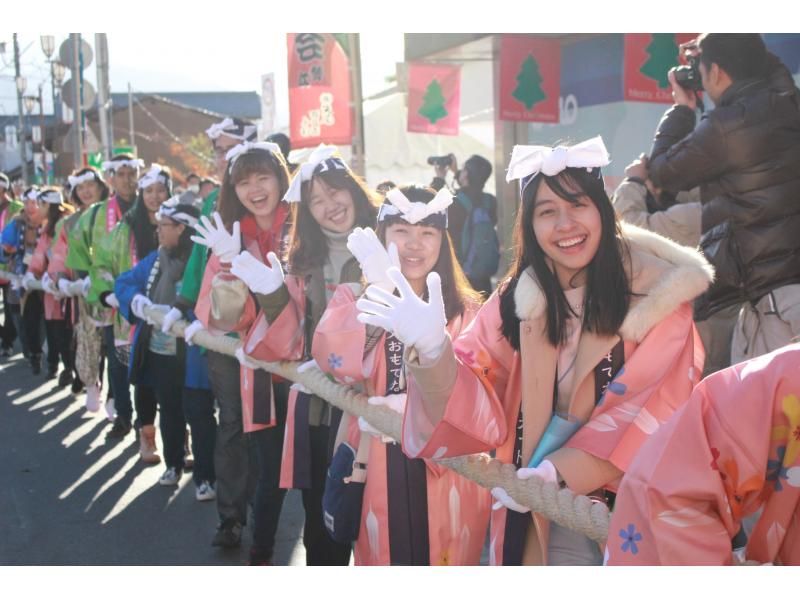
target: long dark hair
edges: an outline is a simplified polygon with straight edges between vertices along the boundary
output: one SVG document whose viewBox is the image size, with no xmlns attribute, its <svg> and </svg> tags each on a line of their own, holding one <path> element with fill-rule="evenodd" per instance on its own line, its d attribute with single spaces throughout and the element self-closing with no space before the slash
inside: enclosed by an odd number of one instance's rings
<svg viewBox="0 0 800 598">
<path fill-rule="evenodd" d="M 235 188 L 236 184 L 256 173 L 268 173 L 277 177 L 279 182 L 279 192 L 281 199 L 288 189 L 289 183 L 289 175 L 286 163 L 282 155 L 259 149 L 245 152 L 237 158 L 232 167 L 226 168 L 219 196 L 218 210 L 227 230 L 231 233 L 233 223 L 240 220 L 250 213 L 238 198 Z"/>
<path fill-rule="evenodd" d="M 52 204 L 48 206 L 47 224 L 46 229 L 46 234 L 52 238 L 55 236 L 56 225 L 61 218 L 73 213 L 73 209 L 67 204 Z"/>
<path fill-rule="evenodd" d="M 442 242 L 438 258 L 432 270 L 438 273 L 441 279 L 441 284 L 446 316 L 448 323 L 457 316 L 463 315 L 465 309 L 468 305 L 477 306 L 482 303 L 482 295 L 472 288 L 461 267 L 456 257 L 448 230 L 442 230 Z M 400 187 L 400 191 L 412 202 L 429 203 L 435 196 L 434 190 L 428 187 L 411 185 Z M 379 222 L 376 228 L 376 235 L 386 246 L 386 229 L 393 223 Z M 427 287 L 423 299 L 427 300 Z"/>
<path fill-rule="evenodd" d="M 612 205 L 604 188 L 602 178 L 595 171 L 589 172 L 582 168 L 568 168 L 553 177 L 538 174 L 524 189 L 521 208 L 518 212 L 515 227 L 515 257 L 500 291 L 501 332 L 515 350 L 519 350 L 520 342 L 519 332 L 520 320 L 516 315 L 514 293 L 520 277 L 525 275 L 526 268 L 532 266 L 535 277 L 547 303 L 546 331 L 549 342 L 554 346 L 561 346 L 567 339 L 567 323 L 572 312 L 556 276 L 548 265 L 545 255 L 533 231 L 534 205 L 537 192 L 543 182 L 558 196 L 572 204 L 586 196 L 594 203 L 600 214 L 602 232 L 597 252 L 586 269 L 587 278 L 582 328 L 595 333 L 609 335 L 616 334 L 628 311 L 631 293 L 629 280 L 624 261 L 629 258 Z"/>
<path fill-rule="evenodd" d="M 141 260 L 158 247 L 157 237 L 155 224 L 151 223 L 149 218 L 147 209 L 142 198 L 142 190 L 140 190 L 133 206 L 125 213 L 122 220 L 127 223 L 135 240 L 137 259 Z"/>
<path fill-rule="evenodd" d="M 335 190 L 349 190 L 353 200 L 355 217 L 355 227 L 373 227 L 377 217 L 377 206 L 380 202 L 373 192 L 369 189 L 363 179 L 347 170 L 339 169 L 331 169 L 314 175 L 311 180 L 302 183 L 301 192 L 301 201 L 295 205 L 288 259 L 289 268 L 294 274 L 310 272 L 313 268 L 323 266 L 328 256 L 327 239 L 311 213 L 309 206 L 312 183 L 319 178 Z"/>
</svg>

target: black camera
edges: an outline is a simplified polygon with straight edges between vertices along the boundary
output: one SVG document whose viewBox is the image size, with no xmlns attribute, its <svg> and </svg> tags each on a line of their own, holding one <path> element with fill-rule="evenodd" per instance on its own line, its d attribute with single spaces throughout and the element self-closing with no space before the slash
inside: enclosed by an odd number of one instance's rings
<svg viewBox="0 0 800 598">
<path fill-rule="evenodd" d="M 685 89 L 697 92 L 703 89 L 700 71 L 699 70 L 699 56 L 695 55 L 687 55 L 688 65 L 678 66 L 674 71 L 676 82 Z"/>
<path fill-rule="evenodd" d="M 432 166 L 448 167 L 451 166 L 453 157 L 451 153 L 451 155 L 441 156 L 431 156 L 427 158 L 427 163 Z"/>
</svg>

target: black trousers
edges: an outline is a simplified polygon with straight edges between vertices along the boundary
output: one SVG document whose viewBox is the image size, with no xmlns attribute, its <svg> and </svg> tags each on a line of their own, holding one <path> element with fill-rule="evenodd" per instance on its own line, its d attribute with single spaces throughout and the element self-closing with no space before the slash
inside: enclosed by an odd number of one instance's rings
<svg viewBox="0 0 800 598">
<path fill-rule="evenodd" d="M 214 454 L 216 439 L 216 425 L 213 393 L 209 390 L 183 387 L 183 411 L 185 419 L 191 430 L 191 438 L 192 452 L 194 456 L 194 466 L 192 472 L 195 485 L 199 486 L 204 480 L 213 484 L 216 480 L 214 465 Z"/>
<path fill-rule="evenodd" d="M 43 344 L 42 331 L 44 320 L 43 291 L 32 291 L 27 293 L 22 310 L 22 318 L 25 329 L 24 341 L 27 345 L 27 352 L 30 357 L 41 356 L 43 349 Z"/>
<path fill-rule="evenodd" d="M 48 346 L 48 357 L 47 359 L 50 370 L 56 370 L 60 359 L 66 370 L 74 370 L 73 335 L 73 327 L 69 320 L 65 319 L 63 320 L 45 320 L 45 327 Z"/>
<path fill-rule="evenodd" d="M 17 337 L 17 331 L 12 314 L 20 309 L 18 305 L 11 305 L 8 300 L 8 295 L 10 291 L 8 283 L 1 286 L 3 298 L 4 324 L 0 328 L 0 340 L 3 349 L 11 349 Z"/>
<path fill-rule="evenodd" d="M 179 370 L 178 361 L 175 356 L 158 354 L 148 351 L 149 369 L 153 376 L 156 397 L 160 413 L 159 424 L 163 446 L 164 460 L 168 468 L 175 468 L 178 472 L 182 471 L 184 464 L 184 445 L 186 429 L 186 423 L 184 418 L 182 398 L 183 380 L 174 373 Z M 141 413 L 139 409 L 137 404 L 137 413 Z"/>
</svg>

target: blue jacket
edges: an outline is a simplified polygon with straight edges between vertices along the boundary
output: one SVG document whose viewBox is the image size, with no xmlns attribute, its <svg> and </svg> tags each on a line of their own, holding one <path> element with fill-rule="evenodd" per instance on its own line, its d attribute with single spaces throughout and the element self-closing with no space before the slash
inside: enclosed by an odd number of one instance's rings
<svg viewBox="0 0 800 598">
<path fill-rule="evenodd" d="M 117 277 L 114 287 L 114 293 L 119 303 L 119 314 L 135 327 L 131 357 L 129 364 L 129 376 L 132 383 L 145 382 L 147 378 L 146 372 L 136 371 L 136 364 L 141 362 L 133 357 L 141 354 L 147 350 L 147 346 L 140 346 L 142 340 L 149 341 L 151 326 L 135 316 L 131 310 L 131 304 L 135 295 L 140 294 L 146 295 L 147 283 L 154 265 L 158 256 L 158 249 L 149 254 L 132 269 L 122 273 Z M 187 346 L 179 340 L 177 357 L 185 359 L 185 386 L 189 388 L 202 389 L 211 389 L 208 377 L 207 359 L 201 348 L 196 346 Z M 187 316 L 192 320 L 196 319 L 192 312 Z"/>
</svg>

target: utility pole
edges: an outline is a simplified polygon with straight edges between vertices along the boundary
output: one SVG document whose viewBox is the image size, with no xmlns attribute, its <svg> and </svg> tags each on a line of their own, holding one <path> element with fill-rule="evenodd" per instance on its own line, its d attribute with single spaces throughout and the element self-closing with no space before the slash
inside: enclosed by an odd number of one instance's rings
<svg viewBox="0 0 800 598">
<path fill-rule="evenodd" d="M 112 152 L 113 140 L 110 133 L 108 104 L 109 102 L 109 93 L 108 76 L 109 68 L 107 38 L 105 33 L 95 33 L 95 48 L 97 60 L 98 109 L 100 128 L 100 135 L 104 160 L 110 160 Z"/>
<path fill-rule="evenodd" d="M 82 81 L 80 48 L 81 44 L 81 38 L 80 33 L 70 33 L 72 56 L 72 71 L 74 102 L 74 109 L 75 113 L 73 121 L 73 127 L 74 135 L 73 142 L 74 164 L 76 170 L 83 166 L 83 145 L 82 122 L 83 118 L 82 97 Z"/>
<path fill-rule="evenodd" d="M 348 33 L 350 81 L 351 85 L 351 95 L 353 106 L 353 124 L 352 159 L 351 159 L 353 170 L 362 177 L 366 177 L 365 150 L 363 116 L 363 102 L 361 72 L 360 34 L 355 33 Z"/>
<path fill-rule="evenodd" d="M 18 140 L 21 163 L 21 168 L 23 184 L 28 185 L 28 177 L 26 147 L 26 139 L 23 115 L 22 96 L 24 92 L 24 86 L 22 83 L 20 68 L 20 54 L 19 49 L 18 34 L 14 32 L 13 37 L 14 54 L 15 74 L 15 80 L 17 92 L 18 120 Z"/>
</svg>

